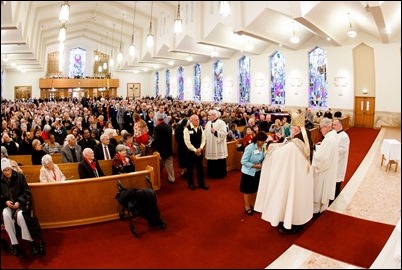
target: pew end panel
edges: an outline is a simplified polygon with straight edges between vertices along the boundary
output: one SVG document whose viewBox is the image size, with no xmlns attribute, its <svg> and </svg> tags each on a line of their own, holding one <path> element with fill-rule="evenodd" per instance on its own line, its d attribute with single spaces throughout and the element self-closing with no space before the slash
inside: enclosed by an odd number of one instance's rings
<svg viewBox="0 0 402 270">
<path fill-rule="evenodd" d="M 152 155 L 136 157 L 134 159 L 134 164 L 137 171 L 140 170 L 144 170 L 146 169 L 148 165 L 153 167 L 153 169 L 154 177 L 152 181 L 153 189 L 158 191 L 161 187 L 161 166 L 160 155 L 156 150 Z"/>
<path fill-rule="evenodd" d="M 150 188 L 145 176 L 154 177 L 152 166 L 148 166 L 146 170 L 138 171 L 130 173 L 108 176 L 53 183 L 29 183 L 34 202 L 33 207 L 43 229 L 66 227 L 96 223 L 118 219 L 121 206 L 115 198 L 118 191 L 117 184 L 119 179 L 125 188 Z"/>
</svg>

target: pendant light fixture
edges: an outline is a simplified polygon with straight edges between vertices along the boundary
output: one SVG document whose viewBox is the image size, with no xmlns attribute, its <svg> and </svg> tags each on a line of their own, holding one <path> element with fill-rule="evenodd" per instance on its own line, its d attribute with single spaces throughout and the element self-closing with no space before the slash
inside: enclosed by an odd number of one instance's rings
<svg viewBox="0 0 402 270">
<path fill-rule="evenodd" d="M 231 12 L 230 1 L 220 1 L 220 7 L 219 11 L 221 16 L 226 17 L 231 15 Z"/>
<path fill-rule="evenodd" d="M 123 12 L 122 17 L 121 30 L 120 37 L 119 52 L 117 56 L 117 59 L 118 63 L 121 63 L 123 59 L 122 46 L 122 36 L 123 30 L 124 18 L 124 14 Z"/>
<path fill-rule="evenodd" d="M 109 60 L 109 68 L 112 68 L 114 65 L 113 53 L 114 43 L 114 34 L 115 24 L 113 24 L 112 40 L 111 49 L 111 56 Z"/>
<path fill-rule="evenodd" d="M 154 44 L 154 36 L 152 34 L 152 22 L 153 6 L 153 1 L 151 1 L 151 14 L 150 19 L 149 32 L 146 38 L 146 45 L 148 48 L 152 48 Z"/>
<path fill-rule="evenodd" d="M 58 38 L 60 42 L 64 42 L 66 38 L 66 34 L 67 30 L 64 23 L 63 24 L 59 29 L 59 33 Z"/>
<path fill-rule="evenodd" d="M 351 20 L 350 12 L 348 12 L 349 20 L 349 30 L 347 31 L 347 35 L 351 38 L 353 38 L 357 36 L 357 33 L 354 29 L 353 31 Z"/>
<path fill-rule="evenodd" d="M 67 22 L 69 18 L 70 7 L 67 0 L 61 6 L 59 16 L 59 22 L 63 24 Z"/>
<path fill-rule="evenodd" d="M 129 53 L 133 58 L 135 55 L 136 47 L 134 43 L 135 34 L 134 30 L 135 32 L 135 23 L 136 11 L 136 7 L 137 1 L 135 1 L 134 4 L 134 11 L 133 20 L 132 31 L 131 44 L 129 48 Z"/>
<path fill-rule="evenodd" d="M 177 16 L 174 22 L 174 33 L 177 34 L 181 34 L 182 32 L 182 21 L 180 15 L 180 1 L 178 1 L 177 10 Z"/>
<path fill-rule="evenodd" d="M 292 22 L 293 26 L 293 34 L 290 39 L 290 43 L 291 42 L 295 44 L 298 44 L 300 40 L 296 35 L 295 30 L 295 25 L 294 21 Z"/>
<path fill-rule="evenodd" d="M 103 64 L 103 69 L 106 71 L 108 68 L 108 64 L 106 58 L 105 61 Z M 106 38 L 105 49 L 105 53 L 107 49 L 107 42 L 108 32 L 106 32 Z"/>
</svg>

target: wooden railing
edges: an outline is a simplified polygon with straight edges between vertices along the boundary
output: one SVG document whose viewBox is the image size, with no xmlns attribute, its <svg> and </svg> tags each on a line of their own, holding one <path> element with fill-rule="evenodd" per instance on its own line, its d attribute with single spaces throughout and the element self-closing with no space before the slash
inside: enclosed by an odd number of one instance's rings
<svg viewBox="0 0 402 270">
<path fill-rule="evenodd" d="M 71 181 L 48 183 L 29 183 L 30 188 L 33 200 L 33 209 L 40 222 L 42 228 L 57 228 L 89 224 L 118 219 L 121 206 L 115 198 L 117 191 L 118 193 L 117 184 L 120 180 L 125 188 L 149 188 L 145 178 L 147 176 L 152 177 L 154 170 L 150 165 L 146 169 L 130 173 L 95 178 L 81 179 Z"/>
</svg>

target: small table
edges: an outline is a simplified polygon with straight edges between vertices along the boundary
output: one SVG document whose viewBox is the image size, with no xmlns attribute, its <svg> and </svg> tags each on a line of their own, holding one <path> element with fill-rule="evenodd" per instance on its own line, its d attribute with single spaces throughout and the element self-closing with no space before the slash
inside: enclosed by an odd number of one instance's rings
<svg viewBox="0 0 402 270">
<path fill-rule="evenodd" d="M 395 169 L 395 173 L 397 171 L 398 163 L 399 160 L 400 162 L 401 154 L 401 144 L 398 140 L 394 139 L 384 139 L 384 140 L 381 146 L 381 151 L 382 157 L 381 162 L 381 166 L 383 165 L 383 161 L 385 160 L 387 161 L 386 168 L 386 172 L 392 167 L 390 166 L 394 164 L 396 165 Z"/>
</svg>

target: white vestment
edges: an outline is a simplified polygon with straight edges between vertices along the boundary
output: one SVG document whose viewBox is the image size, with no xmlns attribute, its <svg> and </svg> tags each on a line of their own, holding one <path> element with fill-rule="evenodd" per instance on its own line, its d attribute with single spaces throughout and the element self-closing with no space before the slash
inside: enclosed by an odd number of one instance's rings
<svg viewBox="0 0 402 270">
<path fill-rule="evenodd" d="M 204 131 L 206 139 L 205 159 L 210 160 L 214 160 L 223 159 L 227 158 L 228 154 L 227 147 L 227 139 L 226 141 L 228 131 L 227 130 L 227 126 L 225 122 L 221 119 L 217 119 L 213 124 L 210 120 L 206 123 Z M 211 128 L 212 124 L 217 133 L 217 137 L 211 132 Z"/>
<path fill-rule="evenodd" d="M 326 134 L 323 140 L 320 145 L 316 145 L 316 150 L 313 156 L 312 166 L 314 170 L 314 213 L 320 213 L 326 210 L 329 204 L 329 200 L 333 200 L 335 196 L 335 191 L 337 176 L 338 167 L 339 143 L 336 131 L 332 130 Z"/>
<path fill-rule="evenodd" d="M 337 133 L 337 135 L 339 143 L 339 154 L 338 158 L 339 160 L 338 165 L 337 178 L 337 182 L 342 182 L 344 181 L 347 167 L 349 153 L 350 141 L 348 134 L 344 131 Z"/>
<path fill-rule="evenodd" d="M 289 142 L 282 144 L 270 144 L 267 155 L 264 160 L 261 171 L 260 181 L 257 193 L 254 209 L 258 212 L 262 213 L 261 218 L 271 223 L 274 227 L 278 226 L 279 222 L 283 222 L 286 229 L 291 229 L 292 225 L 302 225 L 308 222 L 313 216 L 313 173 L 309 159 L 303 152 L 304 143 L 300 140 L 295 138 Z"/>
</svg>

